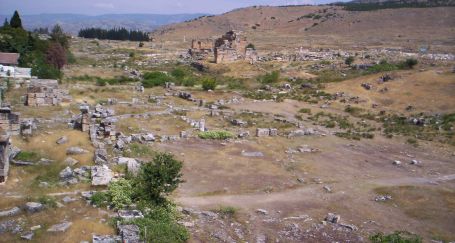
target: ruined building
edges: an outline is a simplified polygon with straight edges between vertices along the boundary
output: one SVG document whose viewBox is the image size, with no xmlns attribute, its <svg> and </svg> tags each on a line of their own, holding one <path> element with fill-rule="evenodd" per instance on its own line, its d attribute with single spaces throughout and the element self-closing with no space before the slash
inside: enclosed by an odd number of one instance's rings
<svg viewBox="0 0 455 243">
<path fill-rule="evenodd" d="M 227 63 L 235 61 L 240 59 L 244 59 L 246 50 L 247 43 L 247 39 L 239 33 L 234 31 L 229 31 L 220 38 L 215 41 L 215 63 Z"/>
<path fill-rule="evenodd" d="M 194 59 L 201 60 L 207 58 L 213 54 L 214 56 L 215 63 L 228 63 L 233 62 L 239 60 L 246 60 L 252 63 L 256 62 L 258 58 L 257 51 L 253 48 L 247 48 L 248 44 L 246 37 L 240 33 L 232 30 L 226 33 L 219 38 L 214 41 L 210 39 L 198 40 L 193 40 L 189 53 Z"/>
<path fill-rule="evenodd" d="M 7 131 L 4 130 L 0 128 L 0 183 L 4 183 L 6 181 L 8 173 L 9 167 L 9 162 L 10 140 L 10 136 Z"/>
<path fill-rule="evenodd" d="M 53 106 L 58 105 L 62 102 L 66 102 L 71 101 L 68 90 L 59 89 L 57 80 L 43 79 L 32 79 L 27 89 L 25 105 L 32 106 Z"/>
<path fill-rule="evenodd" d="M 200 39 L 196 40 L 192 40 L 191 50 L 190 48 L 189 53 L 193 58 L 200 60 L 207 58 L 212 52 L 213 54 L 214 46 L 214 41 L 211 39 Z"/>
</svg>

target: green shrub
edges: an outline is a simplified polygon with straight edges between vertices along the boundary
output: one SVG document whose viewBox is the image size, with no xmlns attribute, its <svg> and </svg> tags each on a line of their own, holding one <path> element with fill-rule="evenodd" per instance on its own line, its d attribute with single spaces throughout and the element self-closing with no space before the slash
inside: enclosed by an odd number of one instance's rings
<svg viewBox="0 0 455 243">
<path fill-rule="evenodd" d="M 107 192 L 95 192 L 90 199 L 91 203 L 99 207 L 103 207 L 109 205 L 110 200 L 109 196 Z"/>
<path fill-rule="evenodd" d="M 417 66 L 418 62 L 415 58 L 410 58 L 406 59 L 404 62 L 403 61 L 400 65 L 402 69 L 412 69 L 416 64 Z"/>
<path fill-rule="evenodd" d="M 172 76 L 177 79 L 183 79 L 186 75 L 185 71 L 181 68 L 178 68 L 178 67 L 174 69 L 173 70 L 171 73 Z"/>
<path fill-rule="evenodd" d="M 181 178 L 181 171 L 183 164 L 182 162 L 175 159 L 172 154 L 166 153 L 158 153 L 150 163 L 142 165 L 138 174 L 134 179 L 134 183 L 133 185 L 136 191 L 136 195 L 139 199 L 153 202 L 161 204 L 167 201 L 164 196 L 175 190 L 182 181 Z"/>
<path fill-rule="evenodd" d="M 101 78 L 97 78 L 96 83 L 97 86 L 106 86 L 107 85 L 107 81 L 106 80 Z"/>
<path fill-rule="evenodd" d="M 345 64 L 350 66 L 354 61 L 356 59 L 352 56 L 350 56 L 345 59 Z"/>
<path fill-rule="evenodd" d="M 311 114 L 311 109 L 307 108 L 303 108 L 299 110 L 299 113 L 304 113 Z"/>
<path fill-rule="evenodd" d="M 157 71 L 153 72 L 148 72 L 143 75 L 144 81 L 143 79 L 142 84 L 145 88 L 149 88 L 159 86 L 164 86 L 165 83 L 170 81 L 171 79 L 168 75 L 162 72 L 158 72 Z"/>
<path fill-rule="evenodd" d="M 57 207 L 57 202 L 55 198 L 56 197 L 46 196 L 48 195 L 43 195 L 38 198 L 38 202 L 42 204 L 46 207 L 49 208 L 53 208 Z"/>
<path fill-rule="evenodd" d="M 233 217 L 237 213 L 237 209 L 235 207 L 229 206 L 220 206 L 217 210 L 213 210 L 216 212 L 220 214 L 224 217 Z"/>
<path fill-rule="evenodd" d="M 250 48 L 254 50 L 256 49 L 254 45 L 255 44 L 249 43 L 246 47 L 246 48 Z"/>
<path fill-rule="evenodd" d="M 202 86 L 203 90 L 207 91 L 210 90 L 215 90 L 215 89 L 217 85 L 217 83 L 215 79 L 211 78 L 204 78 L 202 82 Z"/>
<path fill-rule="evenodd" d="M 415 234 L 412 234 L 408 232 L 404 231 L 397 231 L 391 234 L 385 235 L 382 233 L 378 233 L 369 237 L 372 243 L 421 243 L 422 241 L 421 237 Z"/>
<path fill-rule="evenodd" d="M 128 180 L 122 178 L 109 184 L 108 188 L 108 192 L 111 204 L 114 208 L 118 209 L 122 209 L 131 204 L 132 204 L 132 200 L 133 190 L 132 183 Z"/>
<path fill-rule="evenodd" d="M 228 131 L 219 130 L 221 131 L 209 131 L 201 132 L 197 135 L 202 139 L 210 139 L 223 140 L 231 138 L 235 137 L 233 136 L 235 135 Z"/>
<path fill-rule="evenodd" d="M 258 77 L 258 81 L 264 84 L 269 84 L 278 82 L 280 77 L 280 72 L 278 71 L 273 71 L 271 72 L 266 74 L 262 76 Z"/>
<path fill-rule="evenodd" d="M 180 243 L 186 242 L 189 238 L 189 233 L 185 227 L 177 223 L 177 215 L 172 205 L 159 206 L 161 207 L 153 206 L 147 208 L 148 213 L 144 214 L 144 218 L 136 219 L 131 222 L 132 223 L 139 226 L 141 233 L 142 238 L 147 242 L 174 243 Z"/>
</svg>

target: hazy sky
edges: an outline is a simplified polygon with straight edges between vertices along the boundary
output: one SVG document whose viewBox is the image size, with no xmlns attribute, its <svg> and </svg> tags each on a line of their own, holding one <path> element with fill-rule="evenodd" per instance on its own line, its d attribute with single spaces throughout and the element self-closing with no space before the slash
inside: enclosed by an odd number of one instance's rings
<svg viewBox="0 0 455 243">
<path fill-rule="evenodd" d="M 22 14 L 59 13 L 74 13 L 94 15 L 116 13 L 155 13 L 164 14 L 187 13 L 211 13 L 216 14 L 229 11 L 235 8 L 257 5 L 276 5 L 299 4 L 318 4 L 323 3 L 334 2 L 337 0 L 242 0 L 0 0 L 0 14 L 11 14 L 16 9 Z"/>
</svg>

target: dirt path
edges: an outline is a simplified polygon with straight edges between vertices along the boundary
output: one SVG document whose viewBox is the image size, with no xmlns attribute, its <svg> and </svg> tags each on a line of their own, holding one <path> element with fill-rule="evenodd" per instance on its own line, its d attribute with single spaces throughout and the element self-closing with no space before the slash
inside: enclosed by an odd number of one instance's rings
<svg viewBox="0 0 455 243">
<path fill-rule="evenodd" d="M 272 193 L 254 193 L 250 194 L 228 195 L 203 196 L 187 197 L 179 197 L 174 199 L 181 204 L 190 207 L 206 207 L 223 205 L 227 205 L 242 208 L 253 208 L 267 205 L 271 203 L 282 202 L 290 203 L 291 202 L 300 202 L 305 199 L 305 198 L 321 191 L 322 184 L 317 184 L 290 190 Z M 455 173 L 434 178 L 408 177 L 389 179 L 377 179 L 358 181 L 349 181 L 338 183 L 337 187 L 369 184 L 377 186 L 396 186 L 422 184 L 433 184 L 446 181 L 455 180 Z"/>
</svg>

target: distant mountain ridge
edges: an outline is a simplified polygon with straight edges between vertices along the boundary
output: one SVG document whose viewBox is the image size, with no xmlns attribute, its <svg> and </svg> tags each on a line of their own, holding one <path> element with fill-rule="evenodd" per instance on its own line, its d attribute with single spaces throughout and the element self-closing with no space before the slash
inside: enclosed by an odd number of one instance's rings
<svg viewBox="0 0 455 243">
<path fill-rule="evenodd" d="M 147 31 L 151 31 L 163 25 L 187 21 L 203 16 L 208 14 L 197 13 L 195 14 L 175 14 L 171 15 L 161 14 L 110 14 L 93 16 L 80 14 L 49 14 L 27 15 L 23 15 L 21 16 L 23 24 L 25 28 L 31 30 L 42 27 L 48 27 L 50 28 L 56 24 L 60 24 L 66 32 L 76 34 L 80 29 L 92 27 L 106 28 L 123 27 L 129 29 Z M 7 18 L 8 20 L 12 16 L 6 15 L 0 15 L 0 20 Z"/>
</svg>

